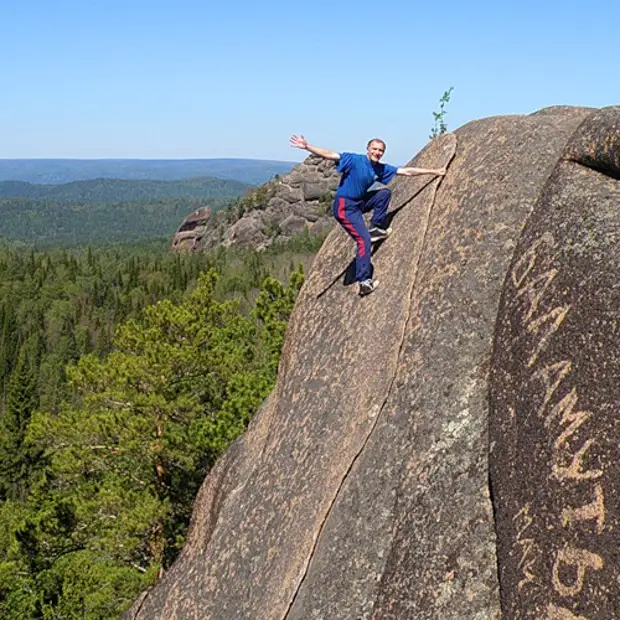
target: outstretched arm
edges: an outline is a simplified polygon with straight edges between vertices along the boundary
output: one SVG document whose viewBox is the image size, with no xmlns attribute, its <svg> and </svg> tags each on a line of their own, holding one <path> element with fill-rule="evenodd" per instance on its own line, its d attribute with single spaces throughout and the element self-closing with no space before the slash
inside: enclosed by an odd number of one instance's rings
<svg viewBox="0 0 620 620">
<path fill-rule="evenodd" d="M 304 150 L 328 160 L 336 161 L 340 161 L 340 154 L 327 149 L 322 148 L 310 145 L 303 135 L 298 136 L 293 134 L 290 139 L 290 143 L 292 147 Z"/>
<path fill-rule="evenodd" d="M 396 174 L 406 176 L 413 176 L 424 175 L 429 174 L 437 176 L 444 176 L 446 173 L 446 168 L 434 169 L 429 169 L 410 167 L 402 167 L 398 168 Z"/>
</svg>

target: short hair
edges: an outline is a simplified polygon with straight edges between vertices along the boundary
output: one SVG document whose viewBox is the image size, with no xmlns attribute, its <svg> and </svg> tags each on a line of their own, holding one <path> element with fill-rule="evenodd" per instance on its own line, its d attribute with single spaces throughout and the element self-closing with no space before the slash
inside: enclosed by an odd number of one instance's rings
<svg viewBox="0 0 620 620">
<path fill-rule="evenodd" d="M 384 152 L 386 149 L 386 144 L 382 139 L 378 138 L 374 138 L 370 140 L 369 140 L 367 144 L 367 150 L 373 142 L 378 142 L 382 144 L 383 146 Z"/>
</svg>

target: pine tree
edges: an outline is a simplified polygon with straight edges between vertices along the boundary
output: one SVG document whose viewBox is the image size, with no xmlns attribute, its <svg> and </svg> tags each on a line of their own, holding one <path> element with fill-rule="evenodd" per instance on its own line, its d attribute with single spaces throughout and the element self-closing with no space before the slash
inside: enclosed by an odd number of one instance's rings
<svg viewBox="0 0 620 620">
<path fill-rule="evenodd" d="M 19 331 L 16 314 L 15 316 L 13 299 L 10 297 L 4 300 L 1 313 L 2 321 L 0 328 L 0 395 L 2 402 L 0 405 L 0 410 L 6 401 L 6 394 L 8 385 L 8 381 L 14 367 L 19 347 Z"/>
<path fill-rule="evenodd" d="M 24 497 L 31 464 L 31 455 L 24 443 L 26 433 L 29 422 L 38 405 L 37 388 L 34 370 L 31 364 L 26 346 L 21 346 L 16 365 L 11 375 L 7 395 L 7 402 L 4 410 L 0 415 L 0 498 L 4 499 L 8 498 L 15 499 Z"/>
<path fill-rule="evenodd" d="M 288 287 L 284 287 L 281 282 L 272 277 L 266 278 L 254 306 L 253 315 L 261 324 L 264 331 L 264 347 L 269 355 L 272 373 L 276 373 L 281 349 L 283 344 L 286 327 L 298 293 L 305 279 L 301 263 L 291 274 Z"/>
</svg>

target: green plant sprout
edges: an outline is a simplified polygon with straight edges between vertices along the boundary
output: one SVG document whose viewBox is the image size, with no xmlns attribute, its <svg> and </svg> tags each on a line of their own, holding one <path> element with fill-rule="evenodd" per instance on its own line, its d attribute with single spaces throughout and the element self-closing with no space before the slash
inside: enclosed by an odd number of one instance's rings
<svg viewBox="0 0 620 620">
<path fill-rule="evenodd" d="M 431 140 L 441 135 L 446 133 L 448 129 L 445 120 L 445 116 L 447 112 L 445 108 L 450 101 L 452 91 L 454 87 L 451 86 L 448 90 L 445 91 L 439 101 L 439 111 L 433 111 L 434 124 L 429 137 Z"/>
</svg>

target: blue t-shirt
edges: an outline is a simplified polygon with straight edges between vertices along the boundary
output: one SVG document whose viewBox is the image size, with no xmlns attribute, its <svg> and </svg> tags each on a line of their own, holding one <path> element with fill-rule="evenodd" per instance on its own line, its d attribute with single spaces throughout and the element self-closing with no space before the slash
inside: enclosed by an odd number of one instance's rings
<svg viewBox="0 0 620 620">
<path fill-rule="evenodd" d="M 356 200 L 361 199 L 368 190 L 376 181 L 385 184 L 389 183 L 396 174 L 397 168 L 388 164 L 380 163 L 373 163 L 366 155 L 350 153 L 340 153 L 340 158 L 338 164 L 337 169 L 342 175 L 336 194 L 337 198 L 343 197 Z"/>
</svg>

